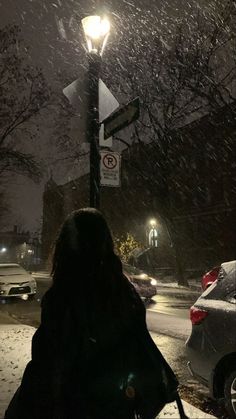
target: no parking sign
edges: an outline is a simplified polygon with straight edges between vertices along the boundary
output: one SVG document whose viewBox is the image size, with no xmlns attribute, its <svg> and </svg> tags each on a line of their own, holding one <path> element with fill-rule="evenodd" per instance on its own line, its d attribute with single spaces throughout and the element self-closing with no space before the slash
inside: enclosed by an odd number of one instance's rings
<svg viewBox="0 0 236 419">
<path fill-rule="evenodd" d="M 100 183 L 102 186 L 106 186 L 119 187 L 120 185 L 120 158 L 121 160 L 120 154 L 116 152 L 106 151 L 100 151 L 101 159 L 100 168 L 100 172 L 101 176 Z"/>
</svg>

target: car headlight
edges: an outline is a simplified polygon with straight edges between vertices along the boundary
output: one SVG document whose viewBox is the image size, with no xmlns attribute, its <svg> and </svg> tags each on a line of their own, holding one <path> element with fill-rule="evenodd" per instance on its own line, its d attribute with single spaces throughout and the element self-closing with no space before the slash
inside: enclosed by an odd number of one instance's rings
<svg viewBox="0 0 236 419">
<path fill-rule="evenodd" d="M 140 274 L 140 278 L 143 279 L 148 279 L 148 275 L 146 274 Z"/>
<path fill-rule="evenodd" d="M 156 286 L 157 284 L 157 280 L 153 278 L 152 278 L 150 283 L 152 284 L 150 285 Z"/>
</svg>

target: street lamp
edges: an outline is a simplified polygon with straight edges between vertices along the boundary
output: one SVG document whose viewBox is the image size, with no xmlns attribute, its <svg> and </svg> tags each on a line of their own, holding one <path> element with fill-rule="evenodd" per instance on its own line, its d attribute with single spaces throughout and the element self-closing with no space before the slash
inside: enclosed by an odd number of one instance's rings
<svg viewBox="0 0 236 419">
<path fill-rule="evenodd" d="M 149 223 L 150 223 L 150 224 L 153 229 L 156 225 L 156 220 L 155 219 L 151 219 Z"/>
<path fill-rule="evenodd" d="M 108 20 L 99 16 L 89 16 L 82 19 L 82 24 L 87 44 L 89 69 L 88 70 L 88 105 L 87 128 L 86 132 L 87 134 L 87 139 L 90 144 L 90 207 L 99 208 L 100 206 L 100 164 L 99 141 L 99 80 L 100 69 L 101 69 L 102 54 L 108 38 L 110 30 L 110 24 Z"/>
<path fill-rule="evenodd" d="M 157 223 L 155 219 L 151 219 L 149 222 L 151 229 L 150 227 L 149 236 L 149 242 L 153 247 L 157 247 L 157 231 L 156 229 Z"/>
</svg>

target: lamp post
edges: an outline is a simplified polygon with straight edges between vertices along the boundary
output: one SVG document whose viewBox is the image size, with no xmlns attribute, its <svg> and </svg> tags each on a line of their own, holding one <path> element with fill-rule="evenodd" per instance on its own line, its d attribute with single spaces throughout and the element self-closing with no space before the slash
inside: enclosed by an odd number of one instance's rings
<svg viewBox="0 0 236 419">
<path fill-rule="evenodd" d="M 87 43 L 88 59 L 89 68 L 88 69 L 88 105 L 87 128 L 86 132 L 87 140 L 90 144 L 90 206 L 99 209 L 100 205 L 100 164 L 99 141 L 99 80 L 102 58 L 102 54 L 108 38 L 110 30 L 110 24 L 108 20 L 99 16 L 89 16 L 82 19 L 82 25 Z"/>
</svg>

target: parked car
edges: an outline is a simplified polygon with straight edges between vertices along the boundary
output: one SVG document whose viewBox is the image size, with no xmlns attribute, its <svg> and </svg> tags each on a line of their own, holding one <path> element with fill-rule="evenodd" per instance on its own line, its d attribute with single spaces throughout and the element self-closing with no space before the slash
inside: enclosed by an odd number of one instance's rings
<svg viewBox="0 0 236 419">
<path fill-rule="evenodd" d="M 151 277 L 141 270 L 125 263 L 123 263 L 123 270 L 126 276 L 128 277 L 130 281 L 134 286 L 141 297 L 142 298 L 147 301 L 151 300 L 152 297 L 157 294 L 157 292 L 156 287 L 157 283 L 156 279 Z"/>
<path fill-rule="evenodd" d="M 0 264 L 0 297 L 20 297 L 25 298 L 27 295 L 26 300 L 30 296 L 36 295 L 37 287 L 36 282 L 32 275 L 23 268 L 18 264 L 12 263 L 7 263 L 5 264 Z"/>
<path fill-rule="evenodd" d="M 236 260 L 221 264 L 217 279 L 211 286 L 207 288 L 190 309 L 190 318 L 192 322 L 192 332 L 186 343 L 186 349 L 188 361 L 188 367 L 192 375 L 201 382 L 209 387 L 211 397 L 218 399 L 223 400 L 230 418 L 236 418 Z"/>
<path fill-rule="evenodd" d="M 213 268 L 208 272 L 203 275 L 202 278 L 201 283 L 203 292 L 207 287 L 208 287 L 217 279 L 221 266 L 217 266 Z"/>
</svg>

